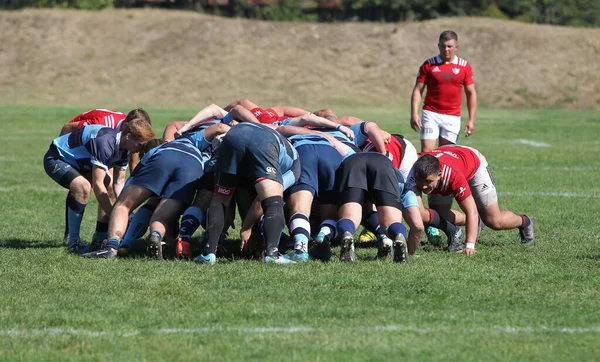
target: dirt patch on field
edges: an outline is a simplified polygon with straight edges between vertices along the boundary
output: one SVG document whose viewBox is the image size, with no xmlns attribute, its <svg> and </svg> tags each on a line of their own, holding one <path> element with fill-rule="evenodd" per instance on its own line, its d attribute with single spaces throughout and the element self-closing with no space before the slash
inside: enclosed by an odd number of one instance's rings
<svg viewBox="0 0 600 362">
<path fill-rule="evenodd" d="M 327 106 L 393 105 L 407 107 L 417 69 L 426 58 L 437 54 L 437 37 L 444 29 L 454 29 L 459 35 L 460 55 L 471 63 L 474 70 L 480 106 L 559 106 L 600 108 L 600 29 L 585 29 L 535 25 L 479 18 L 455 18 L 415 23 L 341 23 L 337 24 L 279 23 L 220 18 L 191 12 L 159 10 L 109 10 L 97 12 L 64 10 L 25 10 L 0 13 L 0 103 L 5 104 L 111 107 L 198 107 L 213 102 L 223 105 L 236 98 L 248 98 L 265 105 L 286 104 L 316 108 Z"/>
</svg>

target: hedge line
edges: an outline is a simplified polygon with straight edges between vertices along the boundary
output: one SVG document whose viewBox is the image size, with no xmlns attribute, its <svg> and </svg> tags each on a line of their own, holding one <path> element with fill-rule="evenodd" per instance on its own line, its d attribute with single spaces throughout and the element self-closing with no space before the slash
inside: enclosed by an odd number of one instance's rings
<svg viewBox="0 0 600 362">
<path fill-rule="evenodd" d="M 424 20 L 450 16 L 486 16 L 496 18 L 512 19 L 532 23 L 590 27 L 600 27 L 600 0 L 594 0 L 421 0 L 230 0 L 226 6 L 210 5 L 217 0 L 0 0 L 0 9 L 17 9 L 27 7 L 45 7 L 88 9 L 100 9 L 114 7 L 158 6 L 174 8 L 184 8 L 230 16 L 245 17 L 269 20 L 300 21 L 379 21 L 394 22 L 412 20 Z M 260 2 L 264 5 L 253 5 Z"/>
</svg>

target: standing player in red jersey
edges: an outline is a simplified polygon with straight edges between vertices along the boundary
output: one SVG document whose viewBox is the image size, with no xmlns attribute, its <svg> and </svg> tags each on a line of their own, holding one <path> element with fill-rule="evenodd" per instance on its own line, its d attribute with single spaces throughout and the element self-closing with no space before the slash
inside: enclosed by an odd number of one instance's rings
<svg viewBox="0 0 600 362">
<path fill-rule="evenodd" d="M 443 229 L 444 225 L 440 225 L 440 217 L 458 225 L 466 224 L 466 244 L 465 253 L 470 254 L 475 254 L 475 245 L 478 235 L 479 217 L 485 225 L 495 230 L 506 230 L 519 228 L 521 242 L 525 245 L 533 245 L 535 241 L 533 222 L 531 218 L 523 214 L 517 214 L 499 208 L 496 186 L 485 158 L 478 150 L 464 146 L 448 145 L 437 148 L 434 152 L 422 153 L 414 165 L 409 176 L 409 183 L 406 187 L 414 190 L 420 200 L 420 193 L 429 194 L 430 209 L 425 209 L 420 201 L 421 213 L 424 223 Z M 462 249 L 460 241 L 449 238 L 448 250 L 457 250 Z M 455 199 L 465 214 L 451 211 L 452 200 Z M 447 223 L 443 219 L 441 223 Z M 455 241 L 455 245 L 450 245 Z"/>
<path fill-rule="evenodd" d="M 464 128 L 465 136 L 469 136 L 473 133 L 477 104 L 472 68 L 467 61 L 455 55 L 458 48 L 458 36 L 454 31 L 448 30 L 440 34 L 438 43 L 439 55 L 426 60 L 420 68 L 411 97 L 411 114 L 410 123 L 413 130 L 420 131 L 421 147 L 422 152 L 432 152 L 435 148 L 437 139 L 440 146 L 457 143 L 458 136 L 460 132 L 461 117 L 462 87 L 466 95 L 469 118 Z M 418 110 L 422 97 L 422 92 L 427 88 L 421 119 L 418 114 Z"/>
</svg>

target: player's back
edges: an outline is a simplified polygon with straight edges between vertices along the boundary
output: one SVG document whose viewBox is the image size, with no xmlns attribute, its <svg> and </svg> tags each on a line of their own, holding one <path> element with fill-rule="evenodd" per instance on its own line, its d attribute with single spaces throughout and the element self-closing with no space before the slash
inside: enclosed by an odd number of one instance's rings
<svg viewBox="0 0 600 362">
<path fill-rule="evenodd" d="M 89 111 L 88 111 L 81 114 L 71 120 L 70 123 L 78 123 L 78 128 L 80 128 L 89 125 L 101 125 L 115 129 L 119 128 L 122 121 L 126 118 L 126 114 L 114 110 L 104 109 L 94 109 Z"/>
</svg>

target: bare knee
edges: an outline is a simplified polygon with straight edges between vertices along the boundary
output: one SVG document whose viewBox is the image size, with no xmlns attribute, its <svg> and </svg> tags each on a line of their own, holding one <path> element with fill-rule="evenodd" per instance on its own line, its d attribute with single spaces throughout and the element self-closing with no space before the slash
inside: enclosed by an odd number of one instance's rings
<svg viewBox="0 0 600 362">
<path fill-rule="evenodd" d="M 485 225 L 491 229 L 496 230 L 502 230 L 503 226 L 500 218 L 496 217 L 483 217 L 482 215 L 482 221 L 483 219 Z"/>
</svg>

